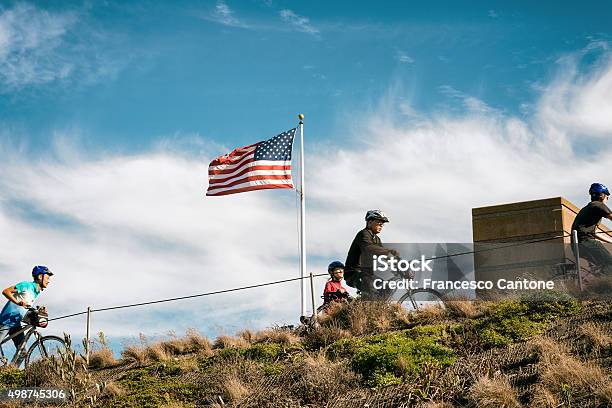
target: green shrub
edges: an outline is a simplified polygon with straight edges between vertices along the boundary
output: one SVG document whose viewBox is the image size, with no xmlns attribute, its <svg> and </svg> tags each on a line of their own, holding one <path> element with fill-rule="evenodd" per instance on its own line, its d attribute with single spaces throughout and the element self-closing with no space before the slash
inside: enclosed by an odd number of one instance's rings
<svg viewBox="0 0 612 408">
<path fill-rule="evenodd" d="M 563 317 L 575 315 L 581 310 L 579 302 L 567 294 L 556 292 L 548 291 L 546 292 L 537 292 L 530 295 L 526 295 L 521 298 L 521 303 L 528 305 L 529 317 L 535 321 L 549 322 L 559 317 Z"/>
<path fill-rule="evenodd" d="M 365 381 L 369 386 L 378 387 L 401 383 L 405 376 L 419 373 L 425 364 L 445 366 L 451 364 L 454 360 L 454 354 L 453 350 L 437 342 L 447 331 L 441 326 L 423 326 L 399 332 L 388 333 L 364 338 L 343 339 L 331 345 L 326 352 L 330 359 L 348 358 L 354 371 L 362 375 Z"/>
<path fill-rule="evenodd" d="M 333 344 L 329 346 L 326 352 L 326 357 L 333 361 L 343 358 L 349 358 L 353 356 L 357 351 L 357 350 L 365 345 L 364 339 L 359 338 L 349 338 L 345 339 L 342 339 L 333 343 Z"/>
<path fill-rule="evenodd" d="M 180 380 L 180 374 L 183 372 L 179 366 L 171 364 L 160 363 L 143 368 L 127 371 L 125 375 L 118 381 L 119 385 L 126 391 L 125 395 L 117 396 L 112 400 L 112 407 L 155 407 L 166 405 L 171 401 L 181 401 L 191 403 L 195 403 L 201 401 L 204 395 L 204 391 L 196 384 Z"/>
<path fill-rule="evenodd" d="M 262 361 L 272 362 L 278 360 L 284 353 L 284 349 L 280 344 L 276 343 L 258 343 L 246 349 L 241 350 L 241 352 L 245 357 L 253 360 Z"/>
<path fill-rule="evenodd" d="M 229 359 L 244 358 L 260 362 L 267 362 L 265 363 L 275 362 L 287 355 L 287 352 L 296 348 L 297 347 L 291 347 L 287 349 L 280 344 L 276 343 L 257 343 L 247 348 L 227 348 L 218 350 L 216 358 L 219 359 Z M 209 365 L 211 361 L 213 361 L 215 357 L 199 361 L 199 365 Z"/>
<path fill-rule="evenodd" d="M 575 315 L 580 309 L 579 303 L 567 295 L 550 292 L 538 292 L 533 294 L 522 297 L 518 300 L 500 302 L 491 309 L 491 314 L 483 319 L 472 321 L 467 326 L 475 331 L 478 345 L 485 348 L 505 346 L 518 341 L 522 341 L 540 333 L 547 325 L 560 317 Z"/>
<path fill-rule="evenodd" d="M 377 388 L 380 388 L 389 386 L 402 384 L 403 379 L 395 374 L 388 372 L 374 372 L 370 379 L 369 384 Z"/>
<path fill-rule="evenodd" d="M 404 332 L 407 336 L 411 338 L 416 339 L 427 337 L 434 339 L 438 341 L 444 341 L 450 338 L 452 334 L 461 329 L 463 325 L 457 324 L 434 324 L 430 325 L 424 325 L 416 326 L 410 329 L 404 330 Z"/>
<path fill-rule="evenodd" d="M 454 354 L 453 350 L 436 342 L 434 338 L 425 336 L 414 339 L 407 337 L 405 333 L 391 333 L 372 337 L 366 340 L 364 345 L 358 349 L 351 358 L 351 365 L 354 371 L 362 375 L 370 386 L 378 387 L 398 382 L 390 376 L 401 377 L 418 373 L 425 364 L 439 365 L 443 366 L 450 365 L 454 360 Z"/>
<path fill-rule="evenodd" d="M 263 372 L 266 375 L 277 375 L 282 373 L 285 367 L 286 366 L 282 363 L 278 362 L 268 362 L 264 361 L 259 363 L 259 367 Z"/>
<path fill-rule="evenodd" d="M 4 368 L 0 368 L 0 388 L 14 388 L 21 387 L 26 385 L 26 375 L 25 371 L 17 368 L 11 367 Z"/>
<path fill-rule="evenodd" d="M 231 347 L 233 348 L 225 348 L 218 350 L 217 357 L 221 359 L 234 359 L 243 356 L 244 354 L 245 349 L 237 348 Z"/>
</svg>

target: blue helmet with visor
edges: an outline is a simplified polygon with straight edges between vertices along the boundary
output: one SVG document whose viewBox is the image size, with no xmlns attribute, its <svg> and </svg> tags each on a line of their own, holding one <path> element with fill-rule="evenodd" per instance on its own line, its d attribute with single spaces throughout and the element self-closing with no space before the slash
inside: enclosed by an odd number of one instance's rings
<svg viewBox="0 0 612 408">
<path fill-rule="evenodd" d="M 608 196 L 610 195 L 610 193 L 608 189 L 604 184 L 598 183 L 594 183 L 590 186 L 589 193 L 591 196 L 600 194 L 602 193 Z"/>
<path fill-rule="evenodd" d="M 38 265 L 33 268 L 32 272 L 32 276 L 35 280 L 37 276 L 46 274 L 50 276 L 54 275 L 53 274 L 49 268 L 45 266 L 39 265 Z"/>
</svg>

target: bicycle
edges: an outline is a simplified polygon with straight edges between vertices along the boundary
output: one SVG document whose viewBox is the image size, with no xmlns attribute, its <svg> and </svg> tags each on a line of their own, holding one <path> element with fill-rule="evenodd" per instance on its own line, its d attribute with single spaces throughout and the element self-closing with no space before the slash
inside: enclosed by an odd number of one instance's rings
<svg viewBox="0 0 612 408">
<path fill-rule="evenodd" d="M 442 309 L 446 308 L 444 295 L 436 290 L 428 288 L 417 288 L 413 289 L 409 285 L 405 293 L 398 298 L 397 303 L 409 311 L 415 311 L 430 307 L 438 307 Z M 395 293 L 398 289 L 393 290 L 391 289 L 386 291 L 380 300 L 387 301 L 392 301 Z M 400 281 L 406 278 L 400 273 L 395 273 L 392 279 L 387 282 Z M 317 316 L 321 316 L 325 310 L 331 303 L 321 305 L 317 309 Z M 347 294 L 342 293 L 337 295 L 340 301 L 349 301 L 353 299 Z M 358 290 L 358 295 L 361 295 L 361 291 Z M 409 277 L 411 280 L 413 277 Z"/>
<path fill-rule="evenodd" d="M 414 273 L 410 271 L 406 274 L 400 270 L 390 270 L 393 274 L 391 278 L 387 280 L 387 288 L 383 289 L 381 300 L 388 301 L 393 300 L 393 296 L 399 291 L 407 291 L 400 296 L 396 303 L 409 311 L 415 311 L 426 308 L 433 307 L 437 307 L 442 309 L 446 309 L 445 300 L 445 296 L 441 293 L 434 289 L 428 288 L 413 288 L 411 283 L 415 277 Z M 408 287 L 400 289 L 391 289 L 391 282 L 403 282 L 409 281 Z M 398 256 L 398 265 L 401 260 Z"/>
<path fill-rule="evenodd" d="M 0 357 L 4 366 L 10 362 L 6 359 L 2 345 L 23 333 L 24 339 L 17 349 L 10 363 L 18 367 L 24 362 L 25 369 L 32 363 L 55 356 L 59 356 L 61 350 L 65 349 L 65 343 L 63 339 L 57 336 L 42 336 L 37 330 L 37 328 L 46 328 L 48 324 L 48 315 L 44 307 L 37 306 L 37 307 L 29 307 L 21 322 L 26 324 L 18 331 L 6 337 L 0 344 Z M 33 335 L 36 339 L 25 353 L 28 341 Z"/>
<path fill-rule="evenodd" d="M 418 288 L 413 290 L 409 287 L 406 292 L 397 302 L 404 308 L 410 311 L 414 311 L 430 307 L 437 307 L 442 309 L 446 309 L 445 299 L 443 294 L 433 289 L 425 288 Z"/>
<path fill-rule="evenodd" d="M 568 292 L 577 294 L 587 289 L 593 284 L 603 277 L 607 276 L 605 265 L 597 265 L 587 260 L 587 266 L 580 265 L 580 279 L 579 279 L 576 262 L 568 259 L 566 261 L 552 265 L 552 275 L 550 279 L 555 282 L 555 287 Z"/>
</svg>

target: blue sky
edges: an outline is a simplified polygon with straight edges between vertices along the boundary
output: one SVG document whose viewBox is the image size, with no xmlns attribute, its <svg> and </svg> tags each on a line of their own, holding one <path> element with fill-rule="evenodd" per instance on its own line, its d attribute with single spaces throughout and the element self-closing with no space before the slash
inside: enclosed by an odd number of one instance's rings
<svg viewBox="0 0 612 408">
<path fill-rule="evenodd" d="M 87 145 L 128 151 L 147 149 L 153 141 L 176 134 L 195 134 L 240 144 L 295 123 L 296 112 L 307 112 L 309 136 L 325 140 L 339 134 L 346 121 L 367 111 L 391 86 L 401 84 L 402 94 L 416 110 L 427 112 L 453 108 L 455 91 L 479 98 L 492 107 L 511 114 L 528 115 L 539 84 L 551 77 L 555 61 L 564 54 L 584 47 L 595 40 L 609 40 L 610 5 L 599 2 L 581 4 L 580 8 L 549 2 L 507 4 L 503 2 L 435 2 L 426 6 L 395 2 L 379 8 L 360 2 L 287 2 L 246 1 L 234 2 L 79 2 L 4 3 L 5 13 L 20 9 L 40 20 L 42 50 L 14 48 L 39 77 L 30 79 L 18 74 L 13 84 L 2 84 L 0 102 L 3 122 L 28 136 L 34 149 L 46 149 L 50 143 L 49 130 L 78 131 L 80 140 Z M 43 31 L 45 17 L 57 20 L 59 32 L 54 35 Z"/>
<path fill-rule="evenodd" d="M 562 195 L 582 205 L 588 185 L 595 180 L 609 184 L 612 126 L 611 4 L 603 2 L 431 2 L 421 5 L 405 3 L 250 1 L 98 2 L 2 2 L 0 10 L 0 275 L 10 283 L 26 276 L 32 264 L 45 263 L 62 272 L 46 296 L 55 311 L 69 314 L 91 304 L 95 307 L 190 294 L 284 278 L 297 274 L 294 193 L 286 191 L 266 191 L 205 200 L 207 163 L 216 156 L 296 126 L 299 112 L 306 114 L 309 263 L 319 273 L 331 259 L 342 259 L 367 207 L 385 209 L 393 218 L 383 240 L 406 242 L 469 242 L 471 238 L 471 207 Z M 246 324 L 255 327 L 296 320 L 295 297 L 289 289 L 164 307 L 162 312 L 144 311 L 128 321 L 100 316 L 99 326 L 111 335 L 121 336 L 139 331 L 154 333 L 200 325 L 206 333 L 232 332 Z M 82 330 L 79 321 L 57 329 Z M 206 320 L 192 310 L 194 306 L 207 311 Z M 80 289 L 65 297 L 67 287 Z M 434 202 L 443 189 L 442 203 Z"/>
</svg>

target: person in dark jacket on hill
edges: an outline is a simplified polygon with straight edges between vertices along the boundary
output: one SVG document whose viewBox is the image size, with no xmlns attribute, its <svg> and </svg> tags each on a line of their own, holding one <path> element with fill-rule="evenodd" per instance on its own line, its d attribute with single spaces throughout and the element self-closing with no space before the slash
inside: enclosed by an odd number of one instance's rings
<svg viewBox="0 0 612 408">
<path fill-rule="evenodd" d="M 593 183 L 589 190 L 591 200 L 577 215 L 572 225 L 572 229 L 577 231 L 580 253 L 581 256 L 601 268 L 602 272 L 612 275 L 612 255 L 598 239 L 598 236 L 596 231 L 599 224 L 604 217 L 612 220 L 612 210 L 604 203 L 608 200 L 610 193 L 608 189 L 605 185 L 598 183 Z"/>
<path fill-rule="evenodd" d="M 363 292 L 374 293 L 372 282 L 374 278 L 373 272 L 372 255 L 392 255 L 399 258 L 399 252 L 394 249 L 384 247 L 378 235 L 382 230 L 385 223 L 390 222 L 385 213 L 380 210 L 368 210 L 365 217 L 366 224 L 365 228 L 359 231 L 352 242 L 346 258 L 344 275 L 346 284 Z"/>
</svg>

